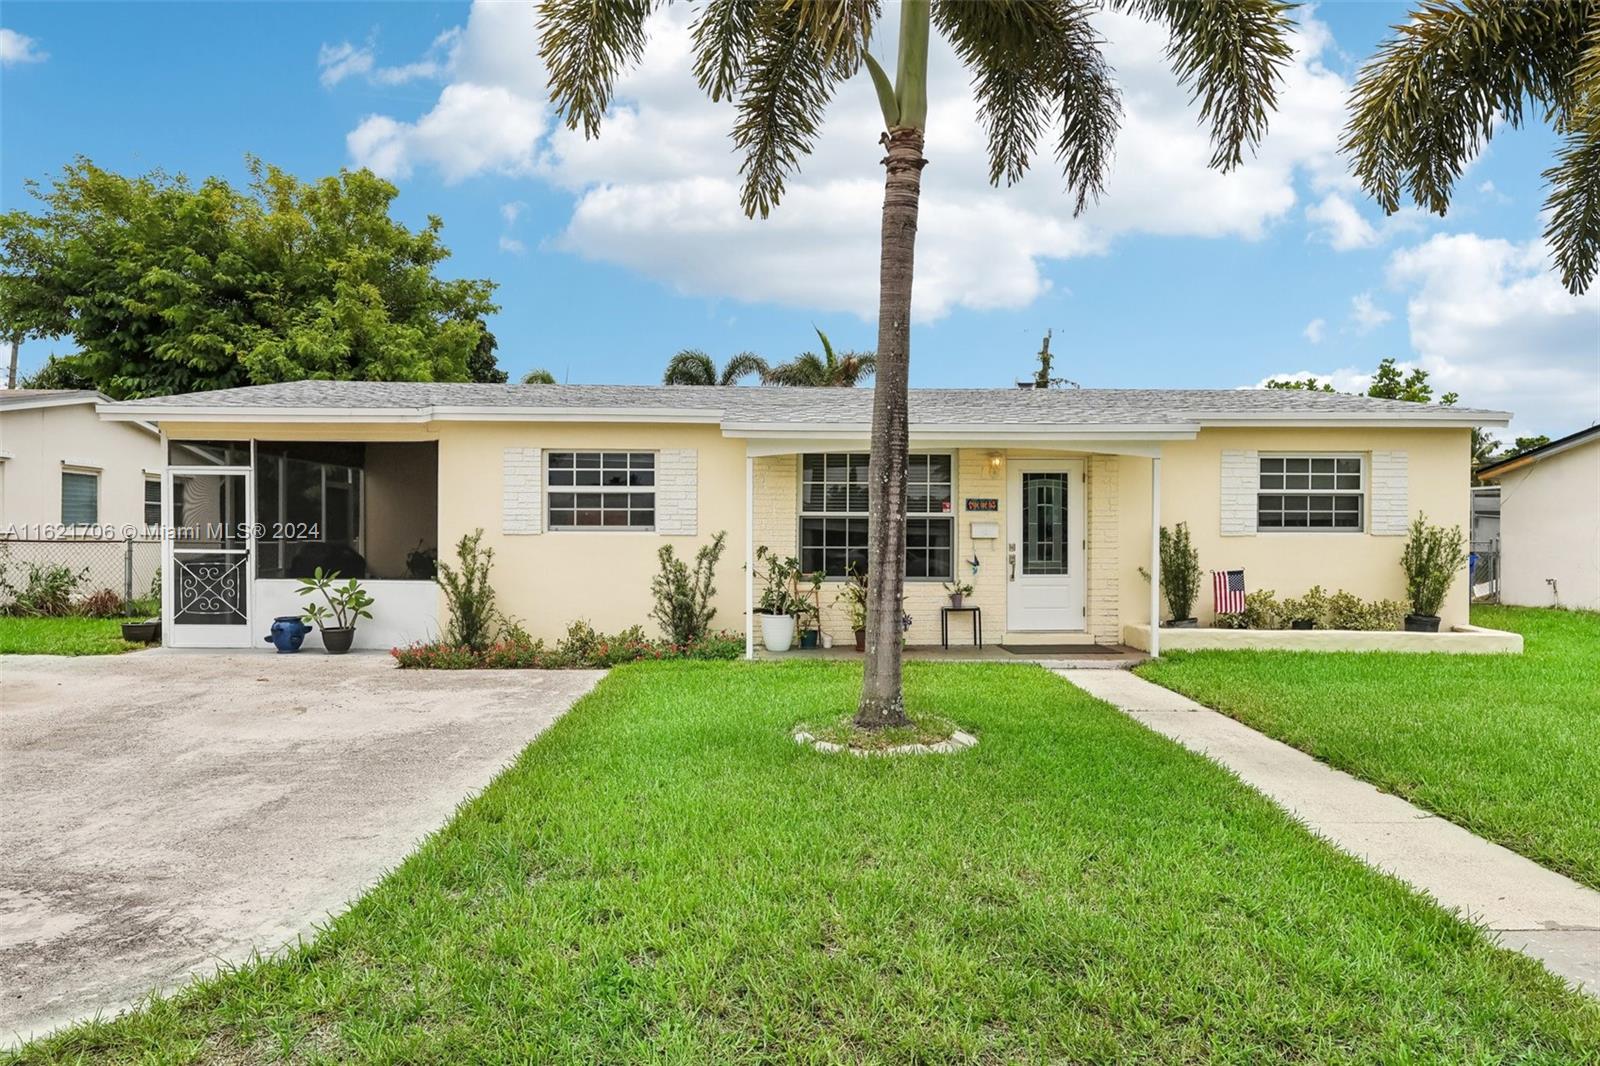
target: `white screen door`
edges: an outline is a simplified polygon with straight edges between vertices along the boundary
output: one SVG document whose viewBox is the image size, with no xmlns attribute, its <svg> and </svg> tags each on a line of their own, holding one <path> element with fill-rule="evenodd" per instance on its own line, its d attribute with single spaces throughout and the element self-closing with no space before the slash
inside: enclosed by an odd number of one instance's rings
<svg viewBox="0 0 1600 1066">
<path fill-rule="evenodd" d="M 163 588 L 164 642 L 174 647 L 246 647 L 251 645 L 250 596 L 252 581 L 253 503 L 249 468 L 169 467 L 164 475 L 162 501 L 164 526 L 167 532 L 167 567 Z"/>
<path fill-rule="evenodd" d="M 1083 467 L 1082 460 L 1021 460 L 1008 463 L 1009 493 L 1007 509 L 1008 541 L 1007 630 L 1019 632 L 1078 631 L 1084 630 Z"/>
</svg>

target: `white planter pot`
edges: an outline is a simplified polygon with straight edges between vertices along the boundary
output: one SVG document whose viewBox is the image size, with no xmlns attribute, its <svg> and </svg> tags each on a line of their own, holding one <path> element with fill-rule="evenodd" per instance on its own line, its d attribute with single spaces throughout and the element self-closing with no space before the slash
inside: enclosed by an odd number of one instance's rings
<svg viewBox="0 0 1600 1066">
<path fill-rule="evenodd" d="M 760 616 L 763 645 L 765 649 L 771 652 L 784 652 L 790 649 L 794 640 L 797 620 L 791 615 L 778 615 L 764 614 Z"/>
</svg>

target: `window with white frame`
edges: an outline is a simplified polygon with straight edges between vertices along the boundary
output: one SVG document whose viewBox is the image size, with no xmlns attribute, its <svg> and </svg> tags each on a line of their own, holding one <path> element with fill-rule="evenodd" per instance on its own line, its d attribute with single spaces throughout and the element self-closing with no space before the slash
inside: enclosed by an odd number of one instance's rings
<svg viewBox="0 0 1600 1066">
<path fill-rule="evenodd" d="M 159 477 L 147 477 L 144 482 L 144 523 L 147 528 L 155 528 L 160 526 L 161 520 L 161 481 Z"/>
<path fill-rule="evenodd" d="M 1260 455 L 1259 460 L 1259 478 L 1257 504 L 1257 529 L 1272 531 L 1327 530 L 1357 532 L 1364 528 L 1365 479 L 1363 458 L 1358 455 Z"/>
<path fill-rule="evenodd" d="M 821 572 L 832 579 L 866 572 L 868 552 L 868 455 L 864 453 L 810 453 L 802 456 L 799 538 L 801 568 L 807 572 Z M 908 457 L 906 578 L 948 580 L 954 575 L 953 457 L 947 454 L 916 454 Z"/>
<path fill-rule="evenodd" d="M 61 523 L 66 526 L 94 524 L 98 522 L 98 501 L 99 473 L 64 470 L 61 475 Z"/>
<path fill-rule="evenodd" d="M 655 497 L 656 454 L 652 452 L 550 451 L 547 462 L 548 527 L 552 530 L 623 530 L 646 531 L 655 529 Z"/>
</svg>

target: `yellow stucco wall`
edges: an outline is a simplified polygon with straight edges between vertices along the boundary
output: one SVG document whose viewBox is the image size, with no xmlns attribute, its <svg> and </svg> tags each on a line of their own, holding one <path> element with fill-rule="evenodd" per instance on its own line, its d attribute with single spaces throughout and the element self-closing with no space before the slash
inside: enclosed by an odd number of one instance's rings
<svg viewBox="0 0 1600 1066">
<path fill-rule="evenodd" d="M 495 554 L 494 582 L 501 606 L 537 636 L 553 639 L 576 617 L 609 631 L 641 623 L 651 632 L 649 583 L 663 542 L 688 558 L 719 529 L 728 531 L 728 545 L 717 573 L 717 627 L 742 631 L 744 598 L 745 445 L 714 426 L 665 424 L 448 422 L 423 425 L 166 425 L 170 436 L 209 439 L 438 440 L 439 544 L 447 560 L 458 537 L 480 526 Z M 1250 589 L 1273 588 L 1281 597 L 1300 594 L 1313 583 L 1363 596 L 1404 599 L 1404 581 L 1397 562 L 1405 539 L 1366 531 L 1358 533 L 1262 533 L 1244 536 L 1222 535 L 1222 454 L 1229 450 L 1362 453 L 1403 450 L 1408 456 L 1408 508 L 1444 525 L 1467 525 L 1468 430 L 1218 429 L 1163 446 L 1163 523 L 1188 522 L 1204 569 L 1244 567 Z M 1081 634 L 1029 635 L 1033 639 L 1117 641 L 1123 625 L 1147 620 L 1149 586 L 1138 570 L 1148 565 L 1150 545 L 1150 462 L 1146 458 L 1035 450 L 971 448 L 957 451 L 955 497 L 957 576 L 977 588 L 970 600 L 983 607 L 990 642 L 1005 635 L 1007 461 L 1024 458 L 1058 457 L 1086 459 L 1087 617 Z M 517 448 L 631 450 L 693 449 L 696 455 L 698 532 L 690 537 L 647 532 L 552 532 L 517 534 L 502 531 L 504 451 Z M 786 555 L 797 553 L 799 457 L 787 455 L 755 460 L 754 541 Z M 908 582 L 906 605 L 915 621 L 907 640 L 913 644 L 936 644 L 944 590 L 940 581 Z M 851 641 L 846 610 L 834 602 L 838 584 L 823 586 L 823 627 L 842 645 Z M 1445 627 L 1468 621 L 1465 579 L 1453 586 L 1442 613 Z M 968 514 L 963 501 L 974 497 L 998 498 L 999 512 Z M 998 523 L 999 538 L 973 539 L 974 521 Z M 968 617 L 952 619 L 952 642 L 969 640 Z M 1211 620 L 1209 586 L 1202 588 L 1197 614 Z M 998 471 L 989 462 L 996 451 L 1004 457 Z M 967 561 L 978 557 L 976 576 Z"/>
<path fill-rule="evenodd" d="M 1163 445 L 1162 522 L 1168 526 L 1187 521 L 1205 576 L 1195 613 L 1203 625 L 1213 620 L 1209 570 L 1244 568 L 1249 590 L 1273 589 L 1280 598 L 1299 595 L 1318 583 L 1329 592 L 1345 590 L 1365 598 L 1405 599 L 1405 582 L 1399 563 L 1405 536 L 1371 533 L 1371 465 L 1368 461 L 1367 519 L 1364 532 L 1267 532 L 1241 536 L 1221 534 L 1221 468 L 1223 451 L 1362 453 L 1369 458 L 1373 451 L 1404 451 L 1407 455 L 1408 515 L 1424 512 L 1433 524 L 1469 527 L 1470 430 L 1458 429 L 1206 429 L 1194 440 Z M 1150 461 L 1126 457 L 1122 464 L 1122 615 L 1125 623 L 1147 621 L 1149 585 L 1137 572 L 1149 559 Z M 1441 611 L 1442 627 L 1468 623 L 1468 593 L 1464 568 Z"/>
</svg>

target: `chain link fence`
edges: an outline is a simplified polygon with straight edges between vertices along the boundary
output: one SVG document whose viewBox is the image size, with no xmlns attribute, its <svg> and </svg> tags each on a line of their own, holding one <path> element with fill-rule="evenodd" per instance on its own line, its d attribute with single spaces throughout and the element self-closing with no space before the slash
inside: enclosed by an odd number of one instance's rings
<svg viewBox="0 0 1600 1066">
<path fill-rule="evenodd" d="M 12 588 L 23 588 L 34 568 L 63 567 L 73 575 L 75 597 L 80 598 L 102 590 L 111 590 L 125 601 L 144 600 L 158 594 L 163 545 L 156 539 L 59 539 L 37 540 L 0 537 L 0 578 Z M 7 596 L 0 588 L 0 599 Z"/>
<path fill-rule="evenodd" d="M 1486 541 L 1473 541 L 1469 558 L 1470 586 L 1472 601 L 1499 603 L 1500 591 L 1500 541 L 1495 539 Z"/>
</svg>

